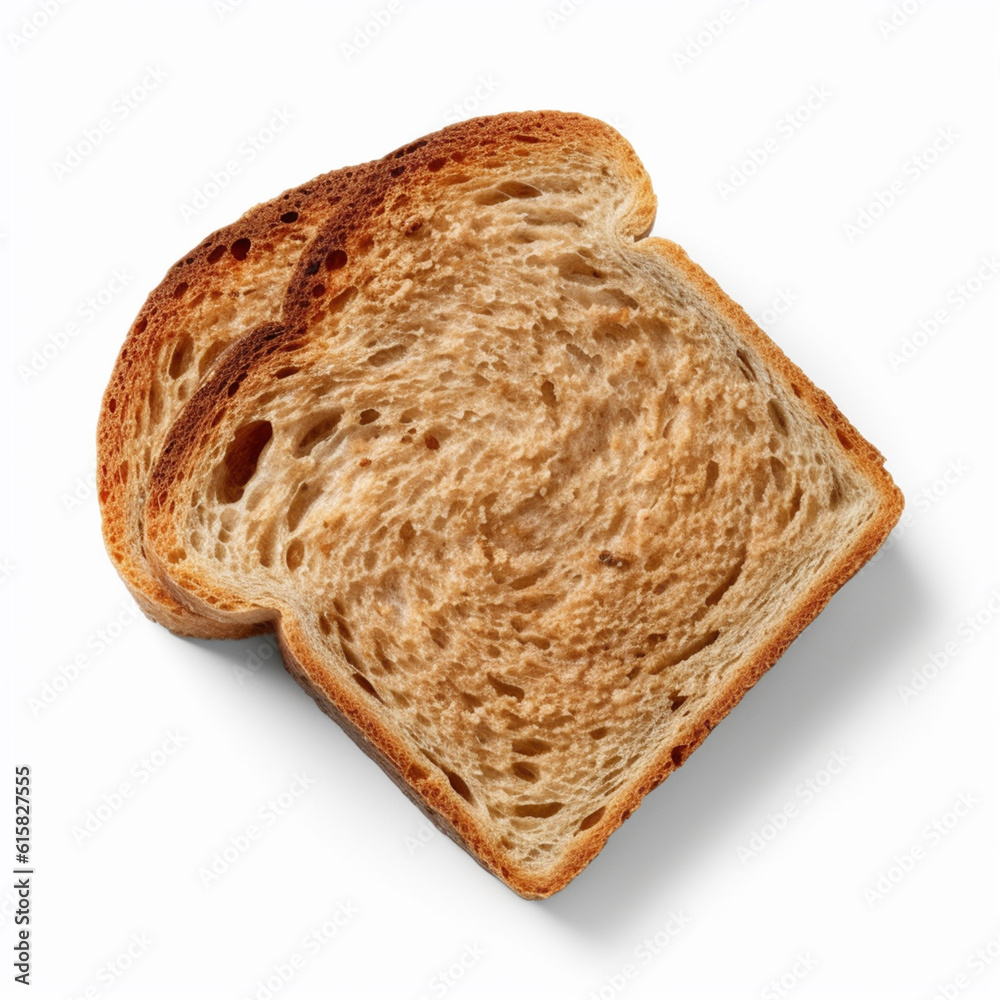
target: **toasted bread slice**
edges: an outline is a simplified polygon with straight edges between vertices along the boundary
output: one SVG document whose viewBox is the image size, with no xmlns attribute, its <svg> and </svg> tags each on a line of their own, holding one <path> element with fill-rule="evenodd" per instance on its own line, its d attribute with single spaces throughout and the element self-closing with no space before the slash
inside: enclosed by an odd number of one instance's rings
<svg viewBox="0 0 1000 1000">
<path fill-rule="evenodd" d="M 198 613 L 171 595 L 149 569 L 143 548 L 142 517 L 150 473 L 173 421 L 228 347 L 261 323 L 279 320 L 287 288 L 298 259 L 339 202 L 350 195 L 352 172 L 346 169 L 327 174 L 248 211 L 238 221 L 214 233 L 173 266 L 144 303 L 121 350 L 103 401 L 98 431 L 98 484 L 106 548 L 131 592 L 145 613 L 178 633 L 204 637 L 234 637 L 247 632 L 233 622 Z"/>
<path fill-rule="evenodd" d="M 579 873 L 650 790 L 678 766 L 882 542 L 900 514 L 902 501 L 877 451 L 678 246 L 647 237 L 655 207 L 650 181 L 629 144 L 610 127 L 582 116 L 545 112 L 495 116 L 450 127 L 360 169 L 354 201 L 332 215 L 295 268 L 279 322 L 261 325 L 228 351 L 176 420 L 153 471 L 144 520 L 146 554 L 176 600 L 238 629 L 274 626 L 291 673 L 438 823 L 488 869 L 525 897 L 547 897 Z"/>
</svg>

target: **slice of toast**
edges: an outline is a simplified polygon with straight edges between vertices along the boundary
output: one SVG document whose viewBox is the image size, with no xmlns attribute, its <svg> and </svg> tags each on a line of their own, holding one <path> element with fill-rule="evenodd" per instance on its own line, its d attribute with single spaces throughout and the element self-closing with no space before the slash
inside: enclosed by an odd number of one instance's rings
<svg viewBox="0 0 1000 1000">
<path fill-rule="evenodd" d="M 261 324 L 229 350 L 179 414 L 152 472 L 143 525 L 148 561 L 177 602 L 237 630 L 274 626 L 290 672 L 427 813 L 482 864 L 527 898 L 547 897 L 579 873 L 650 790 L 677 767 L 881 543 L 901 513 L 902 500 L 877 451 L 677 245 L 647 237 L 656 206 L 649 179 L 629 144 L 609 126 L 583 116 L 543 112 L 495 116 L 450 127 L 356 170 L 354 197 L 332 213 L 294 269 L 279 322 Z"/>
<path fill-rule="evenodd" d="M 144 303 L 121 350 L 103 400 L 98 430 L 98 485 L 104 535 L 109 554 L 142 610 L 180 634 L 208 637 L 236 637 L 249 631 L 212 615 L 198 613 L 169 593 L 148 566 L 143 546 L 142 517 L 151 472 L 171 425 L 226 349 L 261 323 L 279 320 L 288 284 L 298 259 L 338 203 L 350 194 L 352 171 L 346 169 L 326 174 L 248 211 L 238 221 L 210 235 L 172 267 Z"/>
</svg>

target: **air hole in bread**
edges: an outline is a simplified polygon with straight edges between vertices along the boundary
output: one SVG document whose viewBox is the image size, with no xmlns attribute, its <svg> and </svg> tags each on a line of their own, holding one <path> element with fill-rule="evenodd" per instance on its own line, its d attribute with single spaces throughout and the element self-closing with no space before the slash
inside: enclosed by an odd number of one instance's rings
<svg viewBox="0 0 1000 1000">
<path fill-rule="evenodd" d="M 582 227 L 584 223 L 580 217 L 571 211 L 549 207 L 550 208 L 540 208 L 533 206 L 531 211 L 524 214 L 522 218 L 524 223 L 529 226 L 565 226 Z"/>
<path fill-rule="evenodd" d="M 177 343 L 171 356 L 168 371 L 169 376 L 176 380 L 188 370 L 193 360 L 194 347 L 192 338 L 184 334 Z"/>
<path fill-rule="evenodd" d="M 112 397 L 108 402 L 108 406 L 109 412 L 114 413 L 116 409 L 117 405 L 115 398 Z"/>
<path fill-rule="evenodd" d="M 381 415 L 379 411 L 373 408 L 367 408 L 360 413 L 358 422 L 362 425 L 366 425 L 377 421 Z"/>
<path fill-rule="evenodd" d="M 300 566 L 303 560 L 305 552 L 304 543 L 299 539 L 294 539 L 289 545 L 286 550 L 285 557 L 285 563 L 290 570 L 295 570 Z"/>
<path fill-rule="evenodd" d="M 393 362 L 401 358 L 408 350 L 411 344 L 403 343 L 378 350 L 368 357 L 368 363 L 375 367 L 380 367 Z"/>
<path fill-rule="evenodd" d="M 260 565 L 266 568 L 271 567 L 273 560 L 273 553 L 275 545 L 275 537 L 277 530 L 277 525 L 272 522 L 263 529 L 258 539 L 257 543 L 258 561 Z"/>
<path fill-rule="evenodd" d="M 326 310 L 327 316 L 332 315 L 344 308 L 357 294 L 358 290 L 355 286 L 351 286 L 333 297 L 328 304 Z"/>
<path fill-rule="evenodd" d="M 524 697 L 525 693 L 522 687 L 512 684 L 507 683 L 492 674 L 487 674 L 487 680 L 496 692 L 499 695 L 512 697 L 520 702 Z"/>
<path fill-rule="evenodd" d="M 779 459 L 773 456 L 770 459 L 770 465 L 775 484 L 778 490 L 782 492 L 784 491 L 786 480 L 786 465 Z"/>
<path fill-rule="evenodd" d="M 557 407 L 557 400 L 553 383 L 549 380 L 545 380 L 542 384 L 541 389 L 541 393 L 544 404 L 548 407 L 554 409 Z"/>
<path fill-rule="evenodd" d="M 748 356 L 744 350 L 738 349 L 736 352 L 739 366 L 743 375 L 750 381 L 757 381 L 756 373 L 750 361 Z"/>
<path fill-rule="evenodd" d="M 589 734 L 594 740 L 599 740 L 605 737 L 609 731 L 608 726 L 601 726 L 590 731 Z"/>
<path fill-rule="evenodd" d="M 578 828 L 579 831 L 584 831 L 596 825 L 604 815 L 607 807 L 603 806 L 586 816 L 581 822 Z"/>
<path fill-rule="evenodd" d="M 670 695 L 670 710 L 673 712 L 678 710 L 684 703 L 688 699 L 687 695 L 677 693 L 673 691 Z"/>
<path fill-rule="evenodd" d="M 483 705 L 482 699 L 468 692 L 459 690 L 459 692 L 463 705 L 466 710 L 471 712 Z"/>
<path fill-rule="evenodd" d="M 786 417 L 781 407 L 775 399 L 769 399 L 767 406 L 767 410 L 771 420 L 776 429 L 783 435 L 787 436 L 788 430 Z"/>
<path fill-rule="evenodd" d="M 326 256 L 324 263 L 325 269 L 329 271 L 337 270 L 343 267 L 347 264 L 348 258 L 346 252 L 342 249 L 338 248 L 330 251 Z"/>
<path fill-rule="evenodd" d="M 705 489 L 707 490 L 712 488 L 718 479 L 719 469 L 718 463 L 711 459 L 706 466 L 706 474 Z"/>
<path fill-rule="evenodd" d="M 605 275 L 579 253 L 569 253 L 557 256 L 554 261 L 561 277 L 570 282 L 591 286 L 601 285 L 604 280 Z"/>
<path fill-rule="evenodd" d="M 230 248 L 230 252 L 234 258 L 241 261 L 246 259 L 251 248 L 251 241 L 247 238 L 240 238 L 233 242 Z"/>
<path fill-rule="evenodd" d="M 226 247 L 223 245 L 218 245 L 210 252 L 207 258 L 207 262 L 210 264 L 215 264 L 222 258 L 226 251 Z"/>
<path fill-rule="evenodd" d="M 352 673 L 352 679 L 367 693 L 382 703 L 382 699 L 375 688 L 367 678 L 359 672 Z"/>
<path fill-rule="evenodd" d="M 461 776 L 453 771 L 441 768 L 448 780 L 450 785 L 454 791 L 469 803 L 473 803 L 473 795 L 468 785 Z"/>
<path fill-rule="evenodd" d="M 427 449 L 435 451 L 439 449 L 440 445 L 439 440 L 432 434 L 426 434 L 424 437 L 424 443 Z"/>
<path fill-rule="evenodd" d="M 713 631 L 693 641 L 676 653 L 671 655 L 657 663 L 650 673 L 655 676 L 664 670 L 677 665 L 689 659 L 718 640 L 720 633 L 718 629 Z"/>
<path fill-rule="evenodd" d="M 682 745 L 680 746 L 674 746 L 671 751 L 671 760 L 674 766 L 678 767 L 683 763 L 686 753 L 687 747 Z"/>
<path fill-rule="evenodd" d="M 537 143 L 541 141 L 539 138 L 525 134 L 515 134 L 512 138 L 517 141 L 530 144 Z"/>
<path fill-rule="evenodd" d="M 547 566 L 540 568 L 509 581 L 508 585 L 511 590 L 518 591 L 524 590 L 533 586 L 548 574 L 549 569 Z"/>
<path fill-rule="evenodd" d="M 839 428 L 836 431 L 837 438 L 846 449 L 850 450 L 854 447 L 851 441 Z"/>
<path fill-rule="evenodd" d="M 829 508 L 834 509 L 842 502 L 844 495 L 842 485 L 838 476 L 833 474 L 832 479 L 832 483 L 829 496 Z"/>
<path fill-rule="evenodd" d="M 510 200 L 509 195 L 495 188 L 491 188 L 476 195 L 474 199 L 475 203 L 482 206 L 492 206 Z"/>
<path fill-rule="evenodd" d="M 310 453 L 317 443 L 328 438 L 338 426 L 343 414 L 343 410 L 337 409 L 324 414 L 311 424 L 301 437 L 295 447 L 295 453 L 297 457 L 302 457 Z"/>
<path fill-rule="evenodd" d="M 562 809 L 564 804 L 561 802 L 550 802 L 546 803 L 536 803 L 520 804 L 514 807 L 513 815 L 518 817 L 535 818 L 549 818 L 557 813 Z"/>
<path fill-rule="evenodd" d="M 242 498 L 245 487 L 256 471 L 260 456 L 273 434 L 271 422 L 264 420 L 258 420 L 244 425 L 236 430 L 225 454 L 222 465 L 222 476 L 217 490 L 219 500 L 224 503 L 234 503 Z"/>
<path fill-rule="evenodd" d="M 282 214 L 280 218 L 281 222 L 288 224 L 296 222 L 299 216 L 298 212 L 294 211 L 289 211 Z"/>
<path fill-rule="evenodd" d="M 203 377 L 205 374 L 228 345 L 226 341 L 214 341 L 207 347 L 199 360 L 198 369 L 198 374 L 199 378 Z"/>
<path fill-rule="evenodd" d="M 796 486 L 789 505 L 789 522 L 799 512 L 802 496 L 802 490 L 800 486 Z"/>
<path fill-rule="evenodd" d="M 157 382 L 153 381 L 150 386 L 148 396 L 148 415 L 150 428 L 156 426 L 160 421 L 163 415 L 163 400 L 160 388 Z"/>
<path fill-rule="evenodd" d="M 173 298 L 180 298 L 185 294 L 189 287 L 188 282 L 180 282 L 175 288 L 173 294 Z"/>
<path fill-rule="evenodd" d="M 497 190 L 510 197 L 518 199 L 535 198 L 539 197 L 542 193 L 539 189 L 529 184 L 515 180 L 511 180 L 502 183 L 497 186 Z"/>
<path fill-rule="evenodd" d="M 296 366 L 286 366 L 275 372 L 274 377 L 276 379 L 283 379 L 291 376 L 299 372 L 301 370 Z"/>
<path fill-rule="evenodd" d="M 513 741 L 511 745 L 514 753 L 524 756 L 537 756 L 548 752 L 551 748 L 551 743 L 536 737 L 521 739 Z"/>
</svg>

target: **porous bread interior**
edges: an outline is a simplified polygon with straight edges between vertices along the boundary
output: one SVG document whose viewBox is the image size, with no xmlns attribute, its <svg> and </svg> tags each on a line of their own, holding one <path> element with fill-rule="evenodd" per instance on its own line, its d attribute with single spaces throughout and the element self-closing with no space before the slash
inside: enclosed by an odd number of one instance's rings
<svg viewBox="0 0 1000 1000">
<path fill-rule="evenodd" d="M 739 666 L 784 626 L 789 610 L 855 539 L 878 509 L 878 493 L 811 409 L 703 299 L 667 257 L 621 236 L 622 193 L 602 150 L 567 143 L 559 161 L 524 159 L 499 172 L 443 178 L 426 204 L 401 206 L 421 220 L 415 231 L 388 228 L 337 272 L 342 281 L 296 351 L 270 358 L 252 371 L 172 491 L 172 543 L 157 538 L 155 551 L 175 583 L 224 613 L 230 599 L 290 613 L 329 672 L 369 701 L 370 712 L 449 782 L 450 794 L 511 866 L 532 873 L 551 871 L 662 747 L 678 747 Z"/>
</svg>

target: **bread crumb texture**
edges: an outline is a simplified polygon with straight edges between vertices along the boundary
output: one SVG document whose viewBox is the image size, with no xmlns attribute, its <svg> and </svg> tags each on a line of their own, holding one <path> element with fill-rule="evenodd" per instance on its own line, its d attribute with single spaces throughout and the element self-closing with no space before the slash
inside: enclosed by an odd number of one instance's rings
<svg viewBox="0 0 1000 1000">
<path fill-rule="evenodd" d="M 611 127 L 579 115 L 539 112 L 475 119 L 424 138 L 378 161 L 331 174 L 249 213 L 248 220 L 208 239 L 154 291 L 130 335 L 105 398 L 100 440 L 106 539 L 113 557 L 147 612 L 178 632 L 227 636 L 276 627 L 290 671 L 431 816 L 486 867 L 528 898 L 550 895 L 579 873 L 650 789 L 675 769 L 883 539 L 899 515 L 901 500 L 874 448 L 676 245 L 647 236 L 656 207 L 649 179 L 631 147 Z"/>
</svg>

